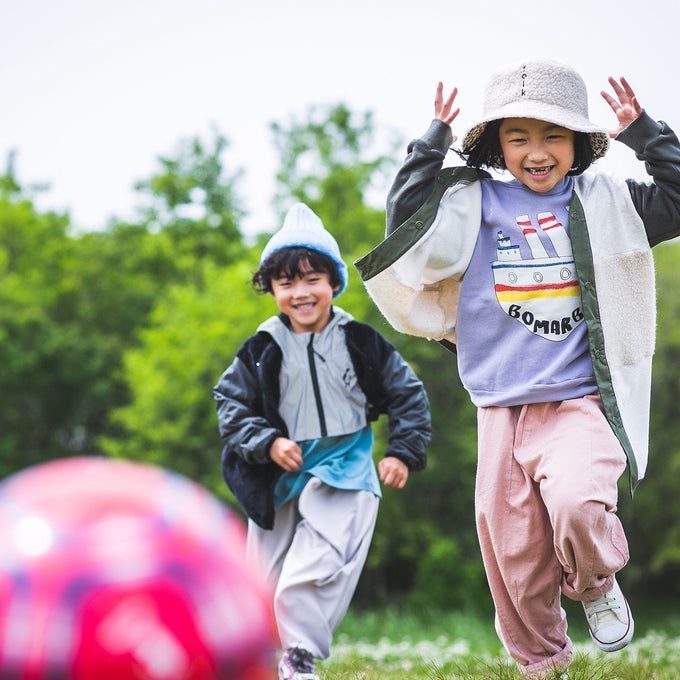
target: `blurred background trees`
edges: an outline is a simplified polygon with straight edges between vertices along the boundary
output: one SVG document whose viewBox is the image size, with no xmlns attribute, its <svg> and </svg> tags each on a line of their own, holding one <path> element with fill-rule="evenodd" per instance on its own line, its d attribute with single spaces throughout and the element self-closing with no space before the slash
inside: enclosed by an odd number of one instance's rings
<svg viewBox="0 0 680 680">
<path fill-rule="evenodd" d="M 240 346 L 263 319 L 277 311 L 271 298 L 256 295 L 248 284 L 267 233 L 249 245 L 238 227 L 244 214 L 239 198 L 240 171 L 229 166 L 229 140 L 215 129 L 209 139 L 182 139 L 173 152 L 158 159 L 157 172 L 136 184 L 139 200 L 138 220 L 127 222 L 112 221 L 106 231 L 72 234 L 69 215 L 37 211 L 32 199 L 34 189 L 19 186 L 10 157 L 0 181 L 0 473 L 3 477 L 31 464 L 69 455 L 107 455 L 154 462 L 192 477 L 233 505 L 233 499 L 220 476 L 220 447 L 211 389 Z M 350 271 L 350 284 L 338 303 L 358 319 L 376 326 L 404 355 L 426 384 L 432 407 L 434 429 L 427 470 L 412 475 L 404 491 L 385 490 L 371 553 L 354 602 L 371 607 L 399 599 L 425 607 L 452 608 L 490 605 L 474 528 L 473 495 L 476 454 L 476 413 L 458 379 L 454 356 L 437 344 L 397 334 L 386 323 L 366 294 L 350 263 L 381 241 L 384 231 L 384 197 L 391 178 L 404 153 L 404 141 L 377 128 L 370 113 L 357 114 L 339 106 L 310 108 L 306 118 L 272 124 L 272 140 L 280 159 L 274 203 L 281 217 L 295 200 L 307 202 L 337 238 Z M 674 242 L 656 247 L 660 329 L 655 364 L 650 468 L 632 503 L 622 479 L 621 512 L 631 543 L 632 561 L 622 577 L 637 590 L 656 597 L 680 593 L 680 505 L 676 501 L 680 479 L 680 375 L 680 304 L 676 296 L 680 246 Z M 385 422 L 376 425 L 376 457 L 385 448 Z"/>
</svg>

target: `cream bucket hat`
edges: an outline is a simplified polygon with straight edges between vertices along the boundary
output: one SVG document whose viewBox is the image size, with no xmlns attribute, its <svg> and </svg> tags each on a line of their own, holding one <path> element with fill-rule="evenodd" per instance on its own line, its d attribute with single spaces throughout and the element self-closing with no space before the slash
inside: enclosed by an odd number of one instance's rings
<svg viewBox="0 0 680 680">
<path fill-rule="evenodd" d="M 589 135 L 594 160 L 603 156 L 609 147 L 609 135 L 606 130 L 592 123 L 588 117 L 587 91 L 583 78 L 571 67 L 552 60 L 534 59 L 501 69 L 492 75 L 485 88 L 482 119 L 465 134 L 462 145 L 462 153 L 469 153 L 483 132 L 488 122 L 506 118 L 530 118 L 547 121 L 577 132 L 583 132 Z"/>
</svg>

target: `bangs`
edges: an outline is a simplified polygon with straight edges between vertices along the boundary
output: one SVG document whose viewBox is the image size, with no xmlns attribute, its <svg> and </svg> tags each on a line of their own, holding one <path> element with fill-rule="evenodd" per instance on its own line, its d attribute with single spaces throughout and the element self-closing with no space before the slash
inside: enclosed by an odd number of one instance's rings
<svg viewBox="0 0 680 680">
<path fill-rule="evenodd" d="M 293 279 L 297 277 L 302 277 L 313 272 L 331 274 L 334 264 L 325 256 L 317 251 L 305 248 L 285 248 L 277 252 L 281 254 L 276 265 L 278 269 L 277 273 L 272 272 L 273 278 L 282 278 Z M 277 253 L 275 253 L 271 256 L 274 257 Z"/>
<path fill-rule="evenodd" d="M 296 246 L 283 248 L 272 253 L 253 276 L 252 283 L 258 292 L 270 293 L 272 289 L 272 280 L 283 278 L 291 280 L 297 277 L 301 278 L 313 272 L 328 274 L 332 287 L 341 286 L 342 282 L 337 264 L 328 256 L 318 251 L 309 248 Z"/>
</svg>

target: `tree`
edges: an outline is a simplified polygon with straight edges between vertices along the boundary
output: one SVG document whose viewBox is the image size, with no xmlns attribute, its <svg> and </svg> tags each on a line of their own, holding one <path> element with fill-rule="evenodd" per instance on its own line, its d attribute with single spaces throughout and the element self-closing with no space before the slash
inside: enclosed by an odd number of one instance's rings
<svg viewBox="0 0 680 680">
<path fill-rule="evenodd" d="M 629 582 L 634 582 L 637 591 L 649 593 L 680 594 L 680 507 L 677 502 L 680 473 L 680 444 L 678 424 L 678 412 L 680 401 L 680 377 L 677 369 L 680 359 L 680 301 L 676 293 L 678 267 L 680 263 L 680 243 L 676 240 L 657 246 L 654 250 L 657 280 L 658 312 L 657 346 L 653 366 L 652 401 L 650 432 L 650 457 L 646 475 L 631 501 L 627 496 L 627 490 L 621 489 L 622 513 L 631 551 L 631 560 L 624 573 Z"/>
<path fill-rule="evenodd" d="M 227 264 L 233 262 L 243 254 L 243 240 L 238 224 L 243 215 L 236 193 L 236 188 L 241 172 L 226 173 L 222 158 L 229 141 L 214 127 L 211 140 L 204 142 L 199 137 L 181 140 L 174 155 L 170 157 L 159 157 L 160 170 L 149 179 L 137 183 L 136 188 L 143 200 L 140 212 L 143 224 L 152 232 L 164 232 L 170 237 L 176 251 L 175 255 L 179 261 L 185 260 L 189 266 L 207 256 L 211 261 Z"/>
<path fill-rule="evenodd" d="M 150 312 L 170 286 L 202 279 L 203 266 L 212 262 L 222 265 L 238 259 L 245 250 L 236 224 L 241 213 L 232 183 L 236 178 L 224 176 L 220 158 L 227 140 L 216 134 L 212 148 L 207 148 L 198 140 L 184 143 L 178 159 L 162 159 L 164 172 L 140 184 L 140 192 L 153 204 L 141 210 L 146 220 L 139 224 L 113 222 L 106 231 L 72 236 L 68 214 L 39 213 L 15 177 L 12 155 L 0 184 L 0 357 L 3 369 L 0 379 L 0 474 L 6 474 L 32 463 L 78 453 L 100 453 L 98 439 L 121 434 L 118 425 L 110 421 L 109 413 L 129 401 L 129 387 L 121 370 L 123 353 L 139 344 L 139 331 L 148 325 Z M 181 212 L 201 203 L 202 211 L 195 220 Z"/>
<path fill-rule="evenodd" d="M 364 253 L 382 239 L 384 232 L 383 190 L 393 162 L 397 136 L 383 141 L 385 149 L 379 149 L 373 116 L 370 112 L 354 115 L 342 103 L 331 107 L 311 107 L 304 122 L 293 119 L 286 125 L 274 123 L 271 128 L 281 162 L 276 175 L 278 188 L 275 200 L 283 215 L 292 201 L 303 201 L 318 214 L 338 241 L 342 253 L 347 257 L 355 253 Z M 369 195 L 373 193 L 381 197 L 381 205 L 377 209 L 370 204 Z"/>
<path fill-rule="evenodd" d="M 16 195 L 21 193 L 21 188 L 16 177 L 15 170 L 15 162 L 16 152 L 11 150 L 8 155 L 4 174 L 0 178 L 0 196 L 4 199 L 8 199 Z"/>
<path fill-rule="evenodd" d="M 219 495 L 232 500 L 221 478 L 220 469 L 221 446 L 211 389 L 234 357 L 241 343 L 254 332 L 254 324 L 275 312 L 270 296 L 257 296 L 248 284 L 257 261 L 255 252 L 250 250 L 242 262 L 226 267 L 207 264 L 205 281 L 200 285 L 179 285 L 171 287 L 153 311 L 150 325 L 141 334 L 141 346 L 127 350 L 124 361 L 124 372 L 132 397 L 130 403 L 117 409 L 113 415 L 114 422 L 121 428 L 121 436 L 103 438 L 100 445 L 110 455 L 153 462 L 181 472 L 202 483 Z"/>
<path fill-rule="evenodd" d="M 91 399 L 85 388 L 101 370 L 101 353 L 73 319 L 63 304 L 79 285 L 74 270 L 77 258 L 73 240 L 68 235 L 69 217 L 53 213 L 40 214 L 11 177 L 5 176 L 0 204 L 0 396 L 0 474 L 5 475 L 29 464 L 79 451 L 83 443 L 84 429 L 90 415 Z"/>
</svg>

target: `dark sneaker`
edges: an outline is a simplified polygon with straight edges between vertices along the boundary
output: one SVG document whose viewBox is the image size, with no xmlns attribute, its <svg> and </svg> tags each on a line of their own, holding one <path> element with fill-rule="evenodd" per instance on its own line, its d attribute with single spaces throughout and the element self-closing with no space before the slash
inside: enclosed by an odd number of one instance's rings
<svg viewBox="0 0 680 680">
<path fill-rule="evenodd" d="M 618 584 L 614 581 L 612 590 L 596 600 L 582 603 L 588 622 L 591 637 L 597 646 L 605 652 L 612 652 L 623 648 L 631 641 L 634 631 L 634 622 L 627 602 Z"/>
<path fill-rule="evenodd" d="M 290 648 L 283 653 L 278 668 L 279 680 L 320 680 L 319 676 L 315 674 L 315 662 L 311 653 L 304 649 L 299 648 Z"/>
</svg>

